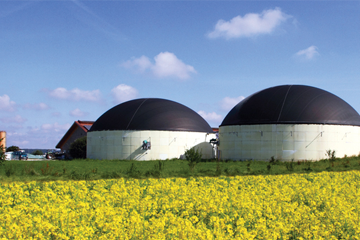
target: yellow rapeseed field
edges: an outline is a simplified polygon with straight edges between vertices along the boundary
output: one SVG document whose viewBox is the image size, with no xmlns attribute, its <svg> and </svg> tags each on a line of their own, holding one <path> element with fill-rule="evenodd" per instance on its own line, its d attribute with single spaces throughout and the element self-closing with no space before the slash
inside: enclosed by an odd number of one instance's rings
<svg viewBox="0 0 360 240">
<path fill-rule="evenodd" d="M 140 180 L 134 179 L 126 179 L 81 181 L 27 182 L 0 183 L 0 237 L 4 239 L 360 239 L 360 173 L 356 171 L 335 173 L 331 172 L 269 176 L 222 177 L 216 178 L 206 177 L 185 179 L 181 178 L 153 179 Z"/>
</svg>

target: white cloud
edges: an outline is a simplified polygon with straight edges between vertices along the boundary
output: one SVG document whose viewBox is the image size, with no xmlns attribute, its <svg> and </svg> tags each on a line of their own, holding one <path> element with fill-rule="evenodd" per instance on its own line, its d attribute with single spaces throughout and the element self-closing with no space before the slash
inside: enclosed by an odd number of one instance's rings
<svg viewBox="0 0 360 240">
<path fill-rule="evenodd" d="M 206 121 L 216 122 L 218 122 L 216 123 L 221 122 L 221 121 L 223 117 L 220 115 L 214 112 L 207 113 L 207 112 L 201 110 L 197 112 L 199 113 L 198 114 L 203 117 Z"/>
<path fill-rule="evenodd" d="M 5 94 L 2 96 L 0 96 L 0 110 L 9 111 L 9 112 L 14 111 L 15 111 L 15 109 L 16 103 L 13 101 L 11 101 L 9 96 Z"/>
<path fill-rule="evenodd" d="M 21 136 L 19 137 L 26 135 L 24 133 L 16 132 L 8 131 L 6 132 L 7 136 Z"/>
<path fill-rule="evenodd" d="M 81 100 L 93 102 L 100 101 L 101 99 L 101 95 L 100 90 L 87 91 L 76 88 L 72 89 L 73 90 L 68 90 L 65 88 L 59 87 L 54 90 L 48 91 L 49 96 L 57 99 L 68 100 L 77 101 L 81 101 Z"/>
<path fill-rule="evenodd" d="M 41 110 L 46 110 L 50 108 L 47 104 L 43 103 L 33 104 L 28 103 L 24 105 L 23 108 L 26 109 L 31 109 L 40 111 Z"/>
<path fill-rule="evenodd" d="M 245 37 L 250 37 L 255 36 L 261 34 L 268 34 L 274 31 L 276 27 L 289 18 L 290 16 L 282 12 L 280 8 L 273 9 L 265 10 L 260 14 L 252 13 L 245 14 L 244 17 L 240 16 L 235 17 L 229 21 L 219 20 L 215 26 L 215 30 L 208 34 L 208 37 L 213 38 L 223 37 L 227 39 Z"/>
<path fill-rule="evenodd" d="M 35 148 L 41 148 L 41 145 L 37 145 L 39 142 L 37 138 L 35 141 L 32 141 L 31 137 L 33 137 L 33 138 L 38 136 L 37 134 L 33 134 L 33 132 L 27 132 L 29 133 L 21 132 L 20 133 L 20 129 L 17 127 L 9 127 L 7 130 L 7 146 L 19 146 L 21 150 L 23 148 L 28 148 L 31 143 L 38 146 L 32 146 Z"/>
<path fill-rule="evenodd" d="M 244 96 L 240 96 L 235 98 L 226 97 L 221 100 L 220 105 L 222 106 L 220 106 L 222 110 L 227 111 L 231 110 L 232 108 L 245 98 Z"/>
<path fill-rule="evenodd" d="M 317 47 L 313 45 L 313 46 L 308 47 L 307 49 L 301 50 L 296 53 L 296 56 L 300 56 L 300 57 L 302 56 L 309 60 L 314 58 L 315 56 L 319 55 L 319 54 L 317 50 L 318 49 Z"/>
<path fill-rule="evenodd" d="M 193 66 L 188 65 L 184 63 L 179 59 L 178 59 L 174 53 L 166 52 L 162 52 L 155 56 L 154 59 L 155 63 L 151 63 L 148 57 L 142 56 L 139 58 L 132 58 L 121 65 L 126 68 L 131 68 L 136 70 L 140 72 L 144 72 L 148 70 L 156 77 L 160 78 L 173 77 L 180 79 L 186 79 L 190 78 L 190 74 L 195 74 L 196 72 Z"/>
<path fill-rule="evenodd" d="M 137 71 L 143 72 L 152 67 L 152 64 L 148 57 L 144 56 L 139 57 L 141 58 L 133 58 L 130 60 L 129 60 L 122 64 L 123 67 L 128 68 L 136 68 Z"/>
<path fill-rule="evenodd" d="M 86 112 L 81 111 L 79 108 L 77 108 L 75 109 L 71 111 L 70 110 L 70 114 L 69 112 L 70 116 L 77 117 L 83 117 L 89 114 Z"/>
<path fill-rule="evenodd" d="M 185 64 L 180 60 L 172 53 L 166 52 L 158 54 L 154 59 L 155 59 L 155 64 L 152 68 L 155 75 L 161 78 L 166 77 L 177 77 L 181 79 L 186 79 L 190 77 L 189 73 L 196 73 L 195 69 L 191 66 Z"/>
<path fill-rule="evenodd" d="M 1 122 L 6 123 L 22 123 L 28 120 L 24 118 L 19 115 L 17 115 L 13 117 L 1 118 L 1 120 L 0 118 Z"/>
<path fill-rule="evenodd" d="M 41 130 L 48 131 L 52 131 L 56 132 L 68 130 L 70 128 L 71 124 L 62 124 L 64 125 L 59 124 L 56 122 L 52 124 L 44 124 L 41 126 Z"/>
<path fill-rule="evenodd" d="M 137 97 L 138 93 L 138 91 L 134 88 L 130 86 L 124 84 L 120 84 L 111 90 L 111 93 L 114 99 L 113 101 L 116 105 L 117 104 L 133 99 Z"/>
</svg>

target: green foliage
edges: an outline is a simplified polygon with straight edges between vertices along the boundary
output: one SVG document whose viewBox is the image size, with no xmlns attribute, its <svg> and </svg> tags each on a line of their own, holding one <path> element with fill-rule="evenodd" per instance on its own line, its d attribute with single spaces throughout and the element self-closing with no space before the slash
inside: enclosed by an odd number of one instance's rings
<svg viewBox="0 0 360 240">
<path fill-rule="evenodd" d="M 14 175 L 15 171 L 15 167 L 11 165 L 5 165 L 5 174 L 8 178 L 9 177 L 12 175 Z"/>
<path fill-rule="evenodd" d="M 271 164 L 268 164 L 267 167 L 268 172 L 270 172 L 271 168 Z"/>
<path fill-rule="evenodd" d="M 39 176 L 40 174 L 35 170 L 34 165 L 35 164 L 29 164 L 31 165 L 26 164 L 24 167 L 23 171 L 23 175 L 35 176 Z"/>
<path fill-rule="evenodd" d="M 165 161 L 161 160 L 157 161 L 156 160 L 153 168 L 153 169 L 146 171 L 145 176 L 148 177 L 155 177 L 157 178 L 161 176 L 161 171 L 164 169 Z"/>
<path fill-rule="evenodd" d="M 269 161 L 268 165 L 267 166 L 267 171 L 270 172 L 272 167 L 272 165 L 279 165 L 280 163 L 280 161 L 273 156 L 272 156 Z"/>
<path fill-rule="evenodd" d="M 273 175 L 284 174 L 318 172 L 325 171 L 349 171 L 353 170 L 360 171 L 360 156 L 349 156 L 346 158 L 336 158 L 334 161 L 334 167 L 329 168 L 329 160 L 325 159 L 320 161 L 308 161 L 286 162 L 278 161 L 275 165 L 265 161 L 258 161 L 254 160 L 250 161 L 203 161 L 199 164 L 191 171 L 189 167 L 189 162 L 177 159 L 175 160 L 138 161 L 128 160 L 105 160 L 75 159 L 71 161 L 35 161 L 31 162 L 23 161 L 7 161 L 0 169 L 0 181 L 35 181 L 68 180 L 72 179 L 83 180 L 93 180 L 115 178 L 145 178 L 149 177 L 156 178 L 161 178 L 182 177 L 182 178 L 207 176 L 211 177 L 218 176 Z"/>
<path fill-rule="evenodd" d="M 222 171 L 219 160 L 217 162 L 215 174 L 216 176 L 220 176 L 222 172 Z"/>
<path fill-rule="evenodd" d="M 6 151 L 7 152 L 15 152 L 20 150 L 21 149 L 17 146 L 11 146 L 7 148 Z"/>
<path fill-rule="evenodd" d="M 101 178 L 106 179 L 114 179 L 122 177 L 122 175 L 115 171 L 111 171 L 113 172 L 106 172 L 101 174 Z"/>
<path fill-rule="evenodd" d="M 294 172 L 294 160 L 293 158 L 291 162 L 287 162 L 285 163 L 287 170 L 292 172 L 293 170 Z"/>
<path fill-rule="evenodd" d="M 234 176 L 239 175 L 240 172 L 239 169 L 235 168 L 234 170 L 234 168 L 230 168 L 229 170 L 229 168 L 225 168 L 224 173 L 228 176 Z"/>
<path fill-rule="evenodd" d="M 49 163 L 48 162 L 45 166 L 45 163 L 41 169 L 42 174 L 45 175 L 50 175 L 52 173 L 53 167 L 50 167 Z"/>
<path fill-rule="evenodd" d="M 311 167 L 311 161 L 305 161 L 305 163 L 306 167 L 302 170 L 304 170 L 308 172 L 313 171 L 313 169 Z"/>
<path fill-rule="evenodd" d="M 334 150 L 328 149 L 330 150 L 326 150 L 326 154 L 325 154 L 330 161 L 334 161 L 336 158 L 336 151 Z"/>
<path fill-rule="evenodd" d="M 70 174 L 70 179 L 75 180 L 91 180 L 93 179 L 93 175 L 89 172 L 79 173 L 75 171 L 72 171 Z"/>
<path fill-rule="evenodd" d="M 185 151 L 185 157 L 187 161 L 191 171 L 193 171 L 196 165 L 201 161 L 202 155 L 201 151 L 197 150 L 199 149 L 192 148 Z"/>
<path fill-rule="evenodd" d="M 272 156 L 270 160 L 269 159 L 269 163 L 272 165 L 276 165 L 281 163 L 280 162 L 277 158 L 276 160 L 274 156 Z"/>
<path fill-rule="evenodd" d="M 36 150 L 31 154 L 36 155 L 43 155 L 43 152 L 40 150 Z"/>
<path fill-rule="evenodd" d="M 252 160 L 249 160 L 246 165 L 247 167 L 247 172 L 250 173 L 251 173 L 251 164 Z"/>
<path fill-rule="evenodd" d="M 86 158 L 86 154 L 87 136 L 79 138 L 73 142 L 70 146 L 70 154 L 73 158 L 84 159 Z"/>
<path fill-rule="evenodd" d="M 130 177 L 135 178 L 140 178 L 141 176 L 141 171 L 139 171 L 137 167 L 136 167 L 134 163 L 132 163 L 130 168 L 128 169 L 127 173 Z"/>
<path fill-rule="evenodd" d="M 328 151 L 327 149 L 325 154 L 329 160 L 330 164 L 329 169 L 333 167 L 334 167 L 334 163 L 336 159 L 336 154 L 335 150 L 333 150 L 329 149 Z M 347 158 L 346 154 L 345 157 L 346 158 Z"/>
</svg>

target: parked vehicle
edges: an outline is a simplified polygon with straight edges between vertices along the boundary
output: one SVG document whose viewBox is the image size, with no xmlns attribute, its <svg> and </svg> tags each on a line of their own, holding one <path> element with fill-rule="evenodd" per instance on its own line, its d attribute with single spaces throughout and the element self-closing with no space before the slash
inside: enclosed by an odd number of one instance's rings
<svg viewBox="0 0 360 240">
<path fill-rule="evenodd" d="M 55 153 L 53 152 L 48 152 L 45 154 L 45 158 L 48 159 L 54 159 L 55 157 Z"/>
<path fill-rule="evenodd" d="M 12 153 L 14 152 L 6 152 L 5 155 L 6 156 L 5 160 L 12 160 Z"/>
<path fill-rule="evenodd" d="M 62 160 L 66 159 L 65 158 L 65 153 L 63 152 L 55 152 L 54 155 L 55 155 L 55 159 Z"/>
<path fill-rule="evenodd" d="M 28 160 L 28 157 L 26 153 L 21 151 L 17 151 L 13 152 L 13 159 L 24 160 Z"/>
</svg>

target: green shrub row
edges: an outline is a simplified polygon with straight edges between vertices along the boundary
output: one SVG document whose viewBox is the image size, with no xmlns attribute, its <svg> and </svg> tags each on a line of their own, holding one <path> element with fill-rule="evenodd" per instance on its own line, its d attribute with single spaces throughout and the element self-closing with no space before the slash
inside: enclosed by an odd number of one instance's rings
<svg viewBox="0 0 360 240">
<path fill-rule="evenodd" d="M 328 171 L 337 171 L 360 170 L 360 156 L 355 157 L 331 158 L 315 162 L 309 161 L 299 161 L 283 162 L 273 159 L 269 161 L 234 161 L 230 160 L 218 161 L 216 159 L 206 160 L 194 160 L 195 166 L 191 165 L 191 161 L 175 159 L 169 160 L 142 161 L 120 160 L 93 160 L 87 159 L 83 160 L 77 159 L 70 161 L 40 161 L 36 162 L 24 161 L 6 161 L 0 168 L 0 181 L 23 181 L 42 180 L 46 181 L 51 180 L 83 180 L 121 178 L 159 178 L 174 177 L 221 176 L 219 175 L 230 176 L 259 175 L 279 174 L 302 173 Z"/>
</svg>

